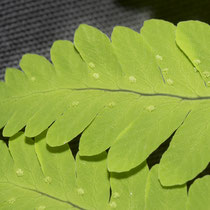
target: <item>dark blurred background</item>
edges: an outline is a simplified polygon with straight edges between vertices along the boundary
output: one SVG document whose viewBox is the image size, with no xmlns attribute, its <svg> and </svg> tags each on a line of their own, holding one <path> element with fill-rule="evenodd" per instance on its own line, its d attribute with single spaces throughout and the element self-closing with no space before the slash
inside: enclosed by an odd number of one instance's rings
<svg viewBox="0 0 210 210">
<path fill-rule="evenodd" d="M 210 23 L 210 0 L 121 0 L 0 0 L 0 80 L 4 78 L 5 67 L 17 67 L 22 55 L 26 53 L 35 53 L 43 55 L 49 58 L 49 54 L 50 48 L 53 42 L 58 39 L 64 39 L 73 40 L 74 31 L 80 23 L 86 23 L 91 25 L 97 27 L 110 36 L 112 30 L 115 25 L 120 25 L 127 26 L 139 32 L 139 30 L 145 20 L 152 18 L 157 18 L 172 21 L 175 25 L 178 21 L 193 19 L 204 21 Z"/>
</svg>

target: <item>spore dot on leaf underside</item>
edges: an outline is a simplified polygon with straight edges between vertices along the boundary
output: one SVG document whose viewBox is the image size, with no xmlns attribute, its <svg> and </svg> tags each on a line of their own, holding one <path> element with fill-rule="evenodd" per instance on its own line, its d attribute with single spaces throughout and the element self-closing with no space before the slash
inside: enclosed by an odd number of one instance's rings
<svg viewBox="0 0 210 210">
<path fill-rule="evenodd" d="M 91 75 L 95 78 L 93 79 L 99 79 L 100 76 L 99 73 L 93 73 L 93 75 Z"/>
<path fill-rule="evenodd" d="M 72 107 L 77 107 L 79 105 L 79 101 L 73 101 L 72 103 Z"/>
<path fill-rule="evenodd" d="M 156 55 L 156 59 L 162 61 L 163 59 L 163 57 L 159 55 Z"/>
<path fill-rule="evenodd" d="M 109 202 L 111 203 L 109 204 L 111 208 L 116 208 L 117 206 L 116 202 L 112 201 L 113 202 Z"/>
<path fill-rule="evenodd" d="M 19 168 L 19 169 L 16 170 L 16 175 L 19 177 L 23 176 L 24 174 L 23 170 Z"/>
<path fill-rule="evenodd" d="M 146 110 L 150 112 L 154 111 L 156 109 L 154 105 L 150 105 L 146 107 Z"/>
<path fill-rule="evenodd" d="M 115 102 L 111 102 L 107 105 L 111 108 L 112 108 L 117 104 Z"/>
<path fill-rule="evenodd" d="M 198 65 L 202 62 L 198 59 L 196 59 L 192 62 L 196 65 Z"/>
<path fill-rule="evenodd" d="M 52 178 L 48 176 L 44 178 L 45 183 L 50 184 L 52 182 Z"/>
<path fill-rule="evenodd" d="M 78 194 L 80 195 L 84 195 L 84 189 L 82 188 L 78 188 L 77 191 Z"/>
<path fill-rule="evenodd" d="M 210 72 L 206 71 L 202 72 L 202 73 L 205 78 L 209 78 L 210 76 Z"/>
<path fill-rule="evenodd" d="M 166 80 L 167 84 L 169 85 L 173 85 L 174 83 L 174 81 L 173 80 L 169 78 L 169 79 Z"/>
<path fill-rule="evenodd" d="M 114 192 L 113 194 L 113 198 L 115 198 L 115 199 L 120 197 L 119 193 L 118 192 Z"/>
<path fill-rule="evenodd" d="M 12 204 L 17 200 L 15 198 L 12 198 L 8 200 L 9 205 L 10 204 Z"/>
<path fill-rule="evenodd" d="M 136 79 L 134 76 L 129 76 L 129 81 L 132 83 L 136 83 L 137 80 Z"/>
<path fill-rule="evenodd" d="M 95 64 L 92 62 L 91 62 L 87 65 L 91 68 L 95 68 Z"/>
<path fill-rule="evenodd" d="M 38 207 L 37 210 L 45 210 L 46 208 L 47 207 L 42 205 Z"/>
</svg>

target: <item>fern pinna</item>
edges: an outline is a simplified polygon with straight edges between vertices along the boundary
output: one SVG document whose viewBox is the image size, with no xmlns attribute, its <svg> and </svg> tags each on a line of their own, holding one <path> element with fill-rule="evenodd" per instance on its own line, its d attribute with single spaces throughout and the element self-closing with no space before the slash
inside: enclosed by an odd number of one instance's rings
<svg viewBox="0 0 210 210">
<path fill-rule="evenodd" d="M 210 145 L 209 109 L 210 99 L 210 28 L 207 24 L 197 21 L 180 22 L 177 27 L 168 22 L 160 20 L 150 20 L 145 22 L 140 34 L 128 28 L 118 26 L 114 28 L 110 41 L 107 36 L 94 27 L 82 24 L 75 33 L 74 44 L 69 41 L 56 41 L 51 48 L 51 63 L 42 56 L 31 54 L 25 54 L 20 62 L 21 71 L 13 68 L 6 69 L 5 82 L 0 82 L 0 127 L 5 137 L 11 137 L 8 148 L 1 140 L 0 189 L 0 203 L 3 209 L 21 209 L 21 203 L 25 205 L 24 209 L 53 209 L 52 206 L 60 205 L 60 209 L 71 209 L 75 208 L 88 209 L 107 209 L 111 208 L 122 209 L 206 209 L 208 202 L 210 179 L 208 175 L 197 181 L 191 186 L 187 197 L 186 183 L 194 178 L 207 167 L 210 159 L 209 149 Z M 174 133 L 175 133 L 168 149 L 163 155 L 159 165 L 154 167 L 149 171 L 145 161 L 152 152 Z M 75 161 L 69 151 L 67 143 L 82 132 L 79 147 L 79 152 Z M 25 196 L 30 193 L 31 200 L 24 203 Z M 24 134 L 18 131 L 25 127 Z M 203 198 L 201 191 L 208 195 Z M 67 175 L 71 174 L 71 180 Z M 112 192 L 110 197 L 110 186 Z"/>
</svg>

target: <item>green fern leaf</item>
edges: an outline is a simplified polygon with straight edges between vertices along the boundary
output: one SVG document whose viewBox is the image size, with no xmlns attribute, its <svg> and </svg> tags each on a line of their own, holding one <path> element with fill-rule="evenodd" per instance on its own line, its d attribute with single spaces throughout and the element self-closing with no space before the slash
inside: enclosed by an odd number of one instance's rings
<svg viewBox="0 0 210 210">
<path fill-rule="evenodd" d="M 159 169 L 159 177 L 163 185 L 171 185 L 182 184 L 188 180 L 193 179 L 198 172 L 205 169 L 210 159 L 209 148 L 210 148 L 210 144 L 208 140 L 209 131 L 208 127 L 209 121 L 207 113 L 208 111 L 208 100 L 204 101 L 196 102 L 197 103 L 191 111 L 191 112 L 185 120 L 182 126 L 176 132 L 169 148 L 163 156 Z M 201 59 L 204 64 L 195 65 L 194 68 L 203 67 L 203 71 L 208 69 L 207 67 L 208 63 L 207 58 L 209 53 L 207 51 L 209 29 L 209 25 L 196 21 L 188 21 L 179 23 L 176 31 L 174 25 L 164 22 L 154 21 L 154 23 L 151 27 L 151 24 L 145 26 L 142 33 L 145 34 L 145 38 L 151 46 L 155 52 L 165 56 L 173 58 L 172 63 L 170 59 L 171 68 L 175 68 L 170 72 L 175 74 L 173 78 L 178 74 L 180 74 L 180 76 L 176 78 L 184 84 L 188 83 L 186 87 L 192 87 L 198 95 L 202 95 L 200 87 L 205 85 L 197 83 L 202 80 L 197 80 L 197 77 L 202 77 L 204 82 L 208 77 L 204 77 L 202 71 L 195 70 L 194 75 L 192 72 L 192 67 L 186 58 L 185 60 L 179 58 L 185 56 L 176 46 L 174 40 L 176 32 L 176 41 L 184 52 L 193 53 L 195 57 L 192 57 L 191 61 Z M 165 35 L 166 41 L 160 38 Z M 190 66 L 189 70 L 185 67 Z M 177 62 L 178 60 L 182 60 L 182 62 Z M 160 62 L 160 68 L 163 62 Z M 179 89 L 184 92 L 183 88 Z M 197 57 L 200 55 L 205 57 Z M 169 60 L 165 59 L 165 63 Z M 170 45 L 174 46 L 169 48 Z M 171 26 L 171 30 L 167 30 L 170 28 Z M 168 42 L 170 40 L 170 36 L 172 40 Z"/>
<path fill-rule="evenodd" d="M 46 209 L 101 209 L 101 206 L 106 206 L 109 199 L 109 183 L 106 165 L 106 153 L 97 156 L 85 158 L 80 158 L 78 155 L 75 161 L 69 149 L 68 144 L 60 147 L 49 147 L 46 143 L 45 133 L 41 135 L 34 141 L 24 137 L 23 133 L 19 133 L 10 139 L 9 144 L 9 150 L 4 142 L 0 141 L 1 146 L 0 147 L 1 162 L 0 167 L 0 209 L 39 209 L 37 210 Z"/>
<path fill-rule="evenodd" d="M 57 41 L 52 45 L 51 54 L 52 64 L 41 56 L 28 54 L 23 57 L 20 63 L 21 71 L 14 69 L 7 69 L 5 78 L 5 82 L 0 82 L 0 128 L 4 127 L 3 136 L 13 136 L 25 126 L 25 135 L 29 137 L 37 136 L 49 127 L 46 141 L 51 146 L 60 146 L 65 144 L 82 132 L 79 151 L 81 156 L 93 156 L 101 153 L 110 148 L 108 155 L 108 169 L 112 172 L 121 172 L 128 171 L 143 163 L 148 156 L 177 129 L 168 151 L 164 155 L 159 168 L 159 177 L 163 185 L 169 186 L 178 184 L 182 185 L 200 173 L 207 165 L 210 159 L 208 135 L 208 107 L 210 90 L 205 85 L 205 78 L 201 75 L 206 69 L 208 61 L 204 61 L 204 65 L 199 71 L 195 71 L 194 67 L 184 53 L 189 54 L 180 44 L 182 50 L 176 45 L 176 28 L 173 24 L 159 20 L 150 20 L 145 23 L 140 34 L 124 27 L 116 27 L 112 33 L 112 43 L 105 34 L 94 28 L 83 24 L 77 30 L 75 34 L 74 45 L 67 41 Z M 201 55 L 195 51 L 197 47 L 195 39 L 187 39 L 186 43 L 195 56 Z M 206 40 L 209 32 L 209 26 L 202 27 L 202 33 L 206 33 Z M 199 22 L 194 23 L 188 22 L 196 27 L 204 24 Z M 195 133 L 196 129 L 202 131 L 202 135 Z M 181 39 L 177 31 L 177 43 Z M 203 57 L 199 57 L 201 64 Z"/>
<path fill-rule="evenodd" d="M 184 210 L 187 200 L 187 191 L 185 185 L 178 187 L 162 187 L 158 179 L 158 166 L 154 166 L 150 171 L 145 162 L 131 171 L 122 173 L 108 173 L 106 165 L 106 152 L 96 156 L 90 157 L 80 157 L 78 154 L 75 161 L 67 144 L 59 147 L 49 147 L 46 143 L 46 132 L 40 135 L 33 140 L 24 136 L 23 133 L 18 133 L 10 139 L 8 148 L 4 141 L 0 141 L 0 209 L 4 210 L 15 209 L 19 210 L 28 209 L 44 210 L 45 209 L 82 209 L 86 210 L 93 209 L 109 210 L 113 209 L 140 210 L 161 209 L 163 210 L 180 208 Z"/>
<path fill-rule="evenodd" d="M 195 210 L 199 209 L 202 210 L 206 210 L 210 208 L 209 202 L 210 194 L 210 176 L 205 176 L 205 177 L 198 179 L 192 185 L 190 188 L 187 203 L 187 210 Z"/>
<path fill-rule="evenodd" d="M 157 178 L 158 176 L 158 165 L 155 165 L 150 171 L 147 180 L 147 182 L 145 200 L 146 201 L 145 210 L 156 210 L 169 209 L 171 210 L 186 209 L 187 195 L 187 190 L 185 185 L 179 186 L 168 187 L 164 187 L 162 186 Z"/>
<path fill-rule="evenodd" d="M 145 208 L 145 191 L 147 179 L 149 171 L 147 165 L 144 163 L 128 172 L 118 173 L 114 173 L 113 171 L 110 175 L 110 181 L 111 189 L 112 193 L 109 205 L 111 206 L 109 207 L 116 207 L 116 209 L 130 209 L 134 210 L 143 209 Z"/>
</svg>

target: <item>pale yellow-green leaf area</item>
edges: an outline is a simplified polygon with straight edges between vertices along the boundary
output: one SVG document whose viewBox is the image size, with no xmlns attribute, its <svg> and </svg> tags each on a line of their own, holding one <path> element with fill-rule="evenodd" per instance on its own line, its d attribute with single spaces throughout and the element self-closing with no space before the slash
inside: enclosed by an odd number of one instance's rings
<svg viewBox="0 0 210 210">
<path fill-rule="evenodd" d="M 161 159 L 158 176 L 162 185 L 166 186 L 181 185 L 196 177 L 209 163 L 209 115 L 210 95 L 209 80 L 210 30 L 209 25 L 198 21 L 183 21 L 176 26 L 166 21 L 153 19 L 145 22 L 139 33 L 128 28 L 120 26 L 115 27 L 110 38 L 102 32 L 96 28 L 82 23 L 75 32 L 74 41 L 60 40 L 54 42 L 51 49 L 51 62 L 41 56 L 33 54 L 27 54 L 22 57 L 19 65 L 22 71 L 12 68 L 6 70 L 5 81 L 0 83 L 0 126 L 3 130 L 3 137 L 12 137 L 23 129 L 26 137 L 35 138 L 46 130 L 46 141 L 49 146 L 54 147 L 64 146 L 80 134 L 79 153 L 80 157 L 91 157 L 108 151 L 106 165 L 109 172 L 117 173 L 128 172 L 144 163 L 149 156 L 153 152 L 165 141 L 171 136 L 174 135 L 168 149 Z M 19 176 L 23 175 L 21 168 L 17 168 Z M 79 194 L 83 194 L 83 188 L 79 189 Z"/>
</svg>

